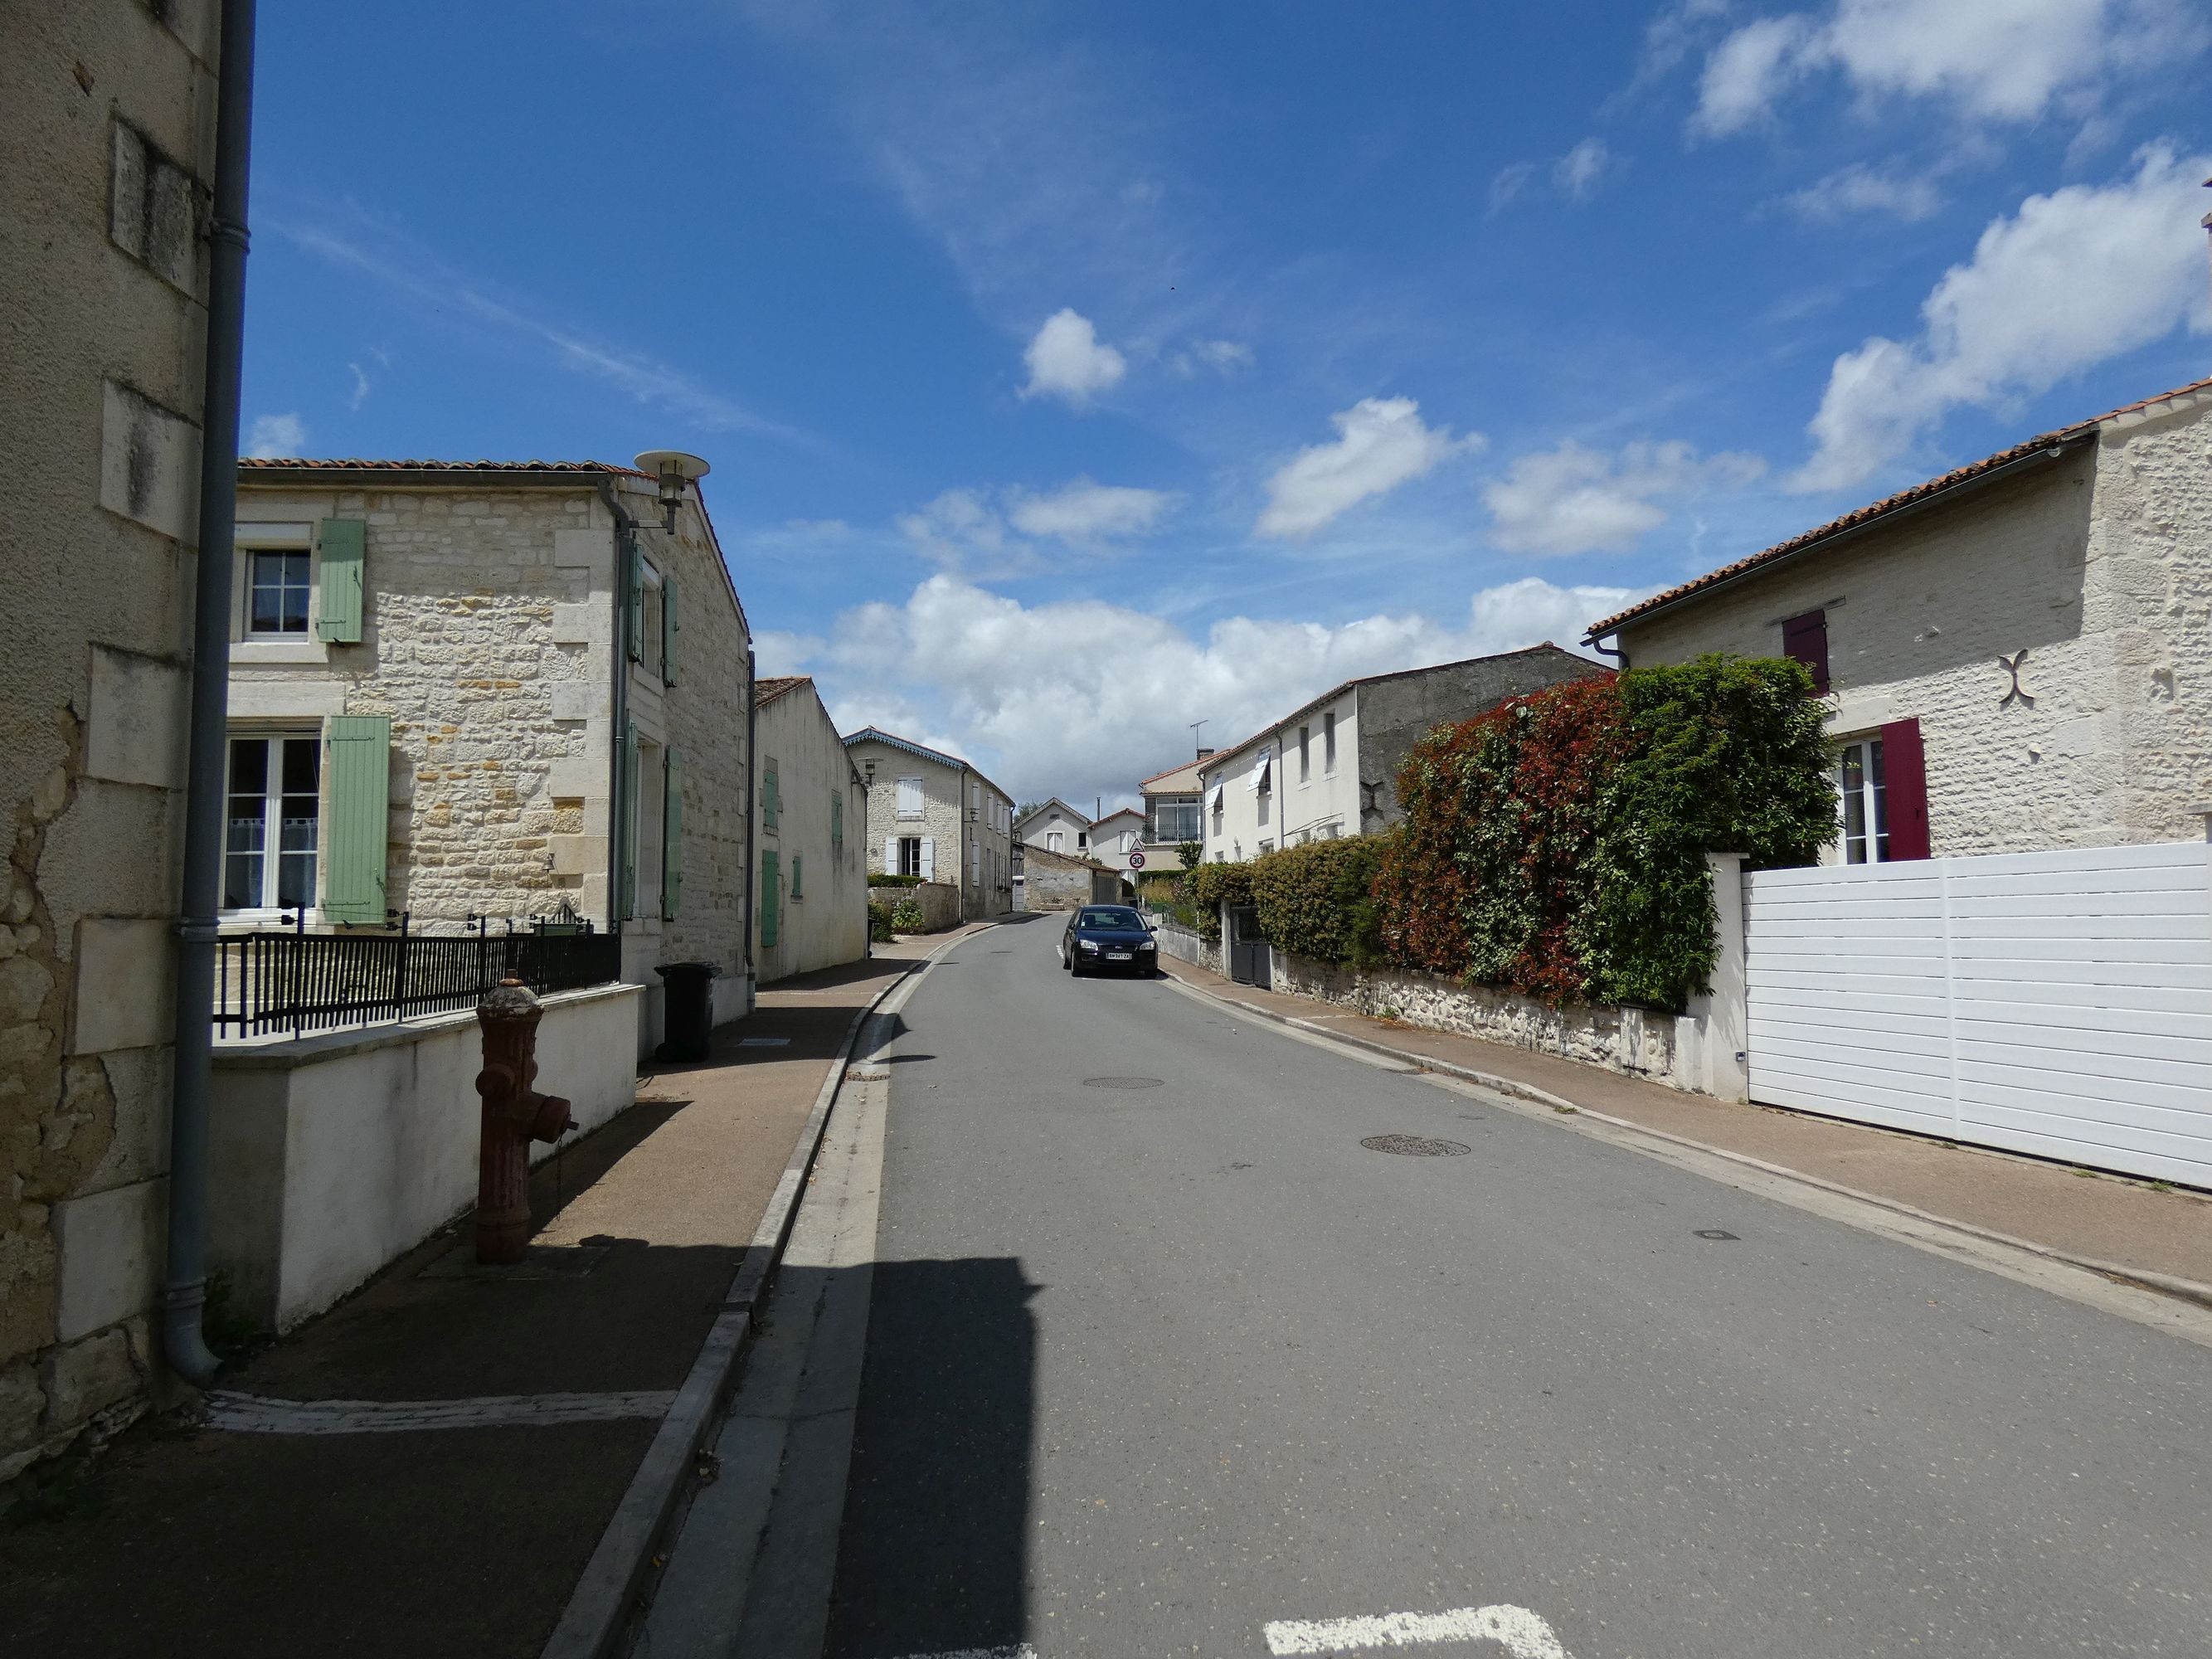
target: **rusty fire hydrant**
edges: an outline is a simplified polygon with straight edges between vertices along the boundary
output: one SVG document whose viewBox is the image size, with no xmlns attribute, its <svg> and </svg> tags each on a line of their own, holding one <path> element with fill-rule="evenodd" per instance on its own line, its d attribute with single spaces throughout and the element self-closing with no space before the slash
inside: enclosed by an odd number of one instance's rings
<svg viewBox="0 0 2212 1659">
<path fill-rule="evenodd" d="M 477 1011 L 482 1033 L 483 1066 L 475 1083 L 482 1101 L 479 1189 L 476 1228 L 476 1259 L 484 1264 L 514 1264 L 524 1260 L 529 1229 L 528 1144 L 533 1139 L 552 1142 L 574 1127 L 568 1099 L 541 1094 L 532 1087 L 536 1075 L 535 1042 L 542 1012 L 537 996 L 512 976 L 485 996 Z"/>
</svg>

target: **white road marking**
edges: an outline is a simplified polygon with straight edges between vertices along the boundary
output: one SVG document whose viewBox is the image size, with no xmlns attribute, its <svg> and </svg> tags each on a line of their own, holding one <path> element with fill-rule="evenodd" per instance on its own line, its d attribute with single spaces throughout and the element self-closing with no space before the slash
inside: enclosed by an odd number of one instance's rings
<svg viewBox="0 0 2212 1659">
<path fill-rule="evenodd" d="M 1025 1643 L 1021 1644 L 983 1649 L 969 1649 L 944 1651 L 932 1654 L 908 1656 L 906 1659 L 1038 1659 L 1036 1649 Z"/>
<path fill-rule="evenodd" d="M 790 1041 L 788 1036 L 767 1037 L 762 1036 L 740 1037 L 738 1045 L 742 1048 L 759 1048 L 787 1046 Z"/>
<path fill-rule="evenodd" d="M 264 1398 L 234 1391 L 217 1390 L 208 1395 L 207 1427 L 233 1431 L 301 1435 L 323 1435 L 398 1432 L 518 1425 L 539 1425 L 665 1417 L 674 1401 L 674 1390 L 586 1393 L 557 1393 L 421 1401 L 324 1401 L 306 1402 Z"/>
<path fill-rule="evenodd" d="M 1546 1620 L 1527 1609 L 1506 1603 L 1429 1614 L 1401 1613 L 1317 1621 L 1288 1620 L 1270 1622 L 1263 1627 L 1270 1651 L 1276 1656 L 1335 1654 L 1363 1649 L 1488 1640 L 1500 1644 L 1514 1659 L 1571 1659 Z"/>
</svg>

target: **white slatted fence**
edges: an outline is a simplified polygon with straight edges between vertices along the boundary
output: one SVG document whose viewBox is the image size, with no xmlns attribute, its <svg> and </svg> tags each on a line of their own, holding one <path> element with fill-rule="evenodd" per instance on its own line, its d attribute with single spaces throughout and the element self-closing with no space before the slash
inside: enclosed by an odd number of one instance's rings
<svg viewBox="0 0 2212 1659">
<path fill-rule="evenodd" d="M 2212 848 L 2193 842 L 1753 872 L 1745 878 L 1748 1073 L 1753 1100 L 2212 1188 Z"/>
</svg>

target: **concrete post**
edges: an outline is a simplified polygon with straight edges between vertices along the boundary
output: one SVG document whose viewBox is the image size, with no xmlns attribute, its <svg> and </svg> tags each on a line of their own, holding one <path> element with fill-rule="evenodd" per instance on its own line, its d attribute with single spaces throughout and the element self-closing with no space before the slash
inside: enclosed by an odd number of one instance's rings
<svg viewBox="0 0 2212 1659">
<path fill-rule="evenodd" d="M 1698 1024 L 1703 1055 L 1703 1088 L 1721 1099 L 1748 1101 L 1747 1059 L 1747 947 L 1743 894 L 1742 854 L 1732 853 L 1707 854 L 1716 917 L 1716 958 L 1708 992 L 1692 998 L 1690 1012 Z"/>
</svg>

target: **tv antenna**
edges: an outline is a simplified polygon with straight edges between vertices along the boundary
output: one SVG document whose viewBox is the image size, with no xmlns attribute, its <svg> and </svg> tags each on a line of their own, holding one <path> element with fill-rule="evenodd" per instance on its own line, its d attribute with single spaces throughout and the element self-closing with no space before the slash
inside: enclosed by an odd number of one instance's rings
<svg viewBox="0 0 2212 1659">
<path fill-rule="evenodd" d="M 1194 733 L 1194 750 L 1198 747 L 1197 740 L 1200 729 L 1206 724 L 1210 722 L 1208 719 L 1203 719 L 1188 724 Z"/>
</svg>

